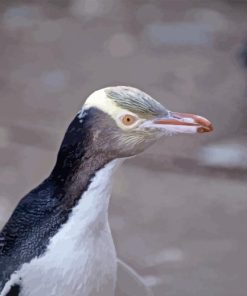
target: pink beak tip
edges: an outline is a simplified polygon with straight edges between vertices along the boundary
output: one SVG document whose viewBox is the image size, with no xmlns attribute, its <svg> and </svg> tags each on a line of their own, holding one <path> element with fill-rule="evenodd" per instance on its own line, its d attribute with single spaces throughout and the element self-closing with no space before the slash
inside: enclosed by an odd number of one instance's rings
<svg viewBox="0 0 247 296">
<path fill-rule="evenodd" d="M 213 126 L 211 122 L 205 118 L 200 116 L 193 116 L 194 119 L 197 124 L 201 126 L 199 128 L 198 126 L 197 132 L 200 133 L 210 132 L 214 130 Z"/>
<path fill-rule="evenodd" d="M 187 125 L 193 125 L 198 126 L 197 131 L 199 133 L 203 133 L 210 132 L 214 130 L 213 126 L 211 122 L 205 118 L 201 116 L 193 114 L 181 113 L 176 112 L 172 112 L 173 116 L 174 114 L 176 118 L 187 119 L 185 118 L 190 118 L 194 120 L 194 123 L 191 123 L 189 124 L 185 122 L 182 124 Z"/>
<path fill-rule="evenodd" d="M 202 133 L 209 132 L 213 131 L 213 127 L 212 124 L 208 126 L 203 126 L 198 128 L 197 131 L 198 133 Z"/>
</svg>

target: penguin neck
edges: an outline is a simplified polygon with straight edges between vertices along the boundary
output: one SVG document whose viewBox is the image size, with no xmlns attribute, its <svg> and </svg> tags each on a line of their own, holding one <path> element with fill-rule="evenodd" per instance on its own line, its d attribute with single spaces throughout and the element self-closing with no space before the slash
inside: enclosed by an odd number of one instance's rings
<svg viewBox="0 0 247 296">
<path fill-rule="evenodd" d="M 116 170 L 123 161 L 123 159 L 115 159 L 108 163 L 102 168 L 96 172 L 89 185 L 86 191 L 81 194 L 78 204 L 74 208 L 72 212 L 72 217 L 75 216 L 74 221 L 81 221 L 82 228 L 86 227 L 87 230 L 94 229 L 94 227 L 98 227 L 104 225 L 108 222 L 108 210 L 112 187 L 113 175 Z"/>
<path fill-rule="evenodd" d="M 80 164 L 76 170 L 69 173 L 63 179 L 58 178 L 56 174 L 52 176 L 53 181 L 56 185 L 55 197 L 60 199 L 60 202 L 63 209 L 71 211 L 71 219 L 79 225 L 79 221 L 81 221 L 81 226 L 77 229 L 82 228 L 87 230 L 95 226 L 104 225 L 108 222 L 108 210 L 111 193 L 113 177 L 114 173 L 124 159 L 115 159 L 105 163 L 105 158 L 101 155 L 96 155 L 92 158 L 87 158 Z"/>
<path fill-rule="evenodd" d="M 78 203 L 85 195 L 87 191 L 95 190 L 96 186 L 99 190 L 98 196 L 102 192 L 106 193 L 107 192 L 106 188 L 110 187 L 110 182 L 114 169 L 121 161 L 116 159 L 112 154 L 105 151 L 98 151 L 94 146 L 92 133 L 87 124 L 89 120 L 82 122 L 78 116 L 76 116 L 69 126 L 62 143 L 59 151 L 56 164 L 49 178 L 55 186 L 55 197 L 60 200 L 62 205 L 65 210 L 69 210 L 75 207 Z"/>
<path fill-rule="evenodd" d="M 106 170 L 108 172 L 108 166 L 111 167 L 110 163 L 111 164 L 117 163 L 117 161 L 111 160 L 108 156 L 99 154 L 97 155 L 91 154 L 93 155 L 83 154 L 80 160 L 74 159 L 65 159 L 62 166 L 58 163 L 55 167 L 50 177 L 54 184 L 56 188 L 56 196 L 62 203 L 67 209 L 73 208 L 83 196 L 94 184 L 97 176 L 102 174 L 101 172 Z M 110 181 L 106 178 L 102 180 L 102 188 L 108 185 Z M 109 180 L 112 176 L 109 171 L 108 176 Z M 96 185 L 99 186 L 100 184 Z"/>
</svg>

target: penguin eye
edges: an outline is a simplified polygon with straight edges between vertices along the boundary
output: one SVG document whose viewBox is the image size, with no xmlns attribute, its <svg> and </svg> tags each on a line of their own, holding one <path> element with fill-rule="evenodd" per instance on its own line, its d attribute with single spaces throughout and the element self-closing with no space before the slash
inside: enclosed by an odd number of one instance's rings
<svg viewBox="0 0 247 296">
<path fill-rule="evenodd" d="M 122 123 L 126 126 L 130 126 L 136 122 L 137 120 L 138 119 L 134 116 L 130 114 L 128 114 L 124 115 L 121 119 Z"/>
</svg>

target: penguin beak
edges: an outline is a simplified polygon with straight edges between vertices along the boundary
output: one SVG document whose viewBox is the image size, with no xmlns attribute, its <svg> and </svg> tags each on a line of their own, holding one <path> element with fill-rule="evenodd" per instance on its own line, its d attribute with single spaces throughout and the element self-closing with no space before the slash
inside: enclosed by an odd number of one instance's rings
<svg viewBox="0 0 247 296">
<path fill-rule="evenodd" d="M 169 115 L 163 118 L 157 118 L 152 121 L 152 126 L 173 133 L 203 133 L 210 132 L 214 129 L 210 121 L 203 117 L 198 115 L 183 113 L 173 112 L 169 111 Z"/>
</svg>

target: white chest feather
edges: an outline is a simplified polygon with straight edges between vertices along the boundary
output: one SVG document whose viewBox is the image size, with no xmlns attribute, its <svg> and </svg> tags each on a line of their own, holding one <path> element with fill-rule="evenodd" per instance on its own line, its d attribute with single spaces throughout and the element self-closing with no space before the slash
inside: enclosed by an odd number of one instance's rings
<svg viewBox="0 0 247 296">
<path fill-rule="evenodd" d="M 35 258 L 30 262 L 23 265 L 19 272 L 13 275 L 1 293 L 2 296 L 8 291 L 10 286 L 21 278 L 21 296 L 41 296 L 45 295 L 50 296 L 56 295 L 65 296 L 71 295 L 76 296 L 113 296 L 115 288 L 117 263 L 115 250 L 108 222 L 108 207 L 111 190 L 111 178 L 115 168 L 121 163 L 121 160 L 114 160 L 98 172 L 95 176 L 87 191 L 83 194 L 78 205 L 74 208 L 68 221 L 51 240 L 45 254 L 39 258 Z"/>
</svg>

